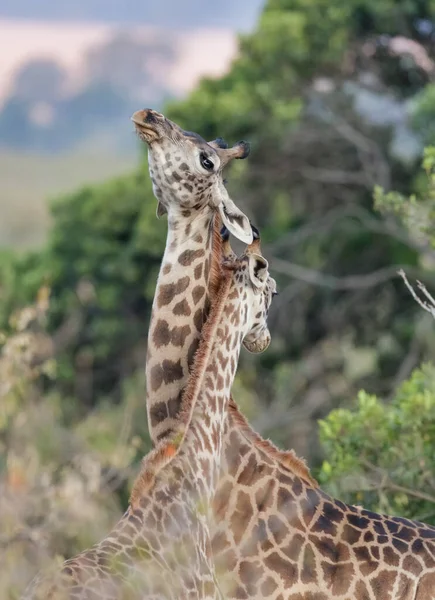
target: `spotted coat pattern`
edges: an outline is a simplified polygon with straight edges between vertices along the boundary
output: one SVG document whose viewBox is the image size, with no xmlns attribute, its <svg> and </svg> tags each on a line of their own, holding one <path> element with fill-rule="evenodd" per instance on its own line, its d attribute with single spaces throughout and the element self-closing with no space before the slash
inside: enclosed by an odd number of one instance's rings
<svg viewBox="0 0 435 600">
<path fill-rule="evenodd" d="M 129 508 L 110 534 L 96 546 L 65 562 L 60 572 L 37 579 L 26 594 L 26 600 L 64 598 L 68 600 L 94 600 L 205 599 L 223 598 L 216 581 L 209 528 L 211 502 L 214 497 L 222 450 L 222 435 L 232 383 L 235 375 L 241 343 L 246 337 L 261 352 L 271 341 L 266 321 L 275 283 L 264 270 L 265 261 L 249 249 L 239 260 L 225 263 L 216 305 L 212 308 L 197 355 L 198 364 L 194 365 L 181 411 L 187 424 L 169 440 L 163 440 L 144 460 L 143 469 L 133 489 Z M 261 288 L 252 284 L 252 272 L 259 276 L 258 265 L 262 270 Z M 254 261 L 256 269 L 247 268 Z"/>
</svg>

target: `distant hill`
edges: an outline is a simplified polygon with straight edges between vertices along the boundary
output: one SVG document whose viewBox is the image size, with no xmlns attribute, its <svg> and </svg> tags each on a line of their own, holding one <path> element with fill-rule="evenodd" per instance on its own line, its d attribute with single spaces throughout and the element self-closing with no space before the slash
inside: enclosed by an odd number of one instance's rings
<svg viewBox="0 0 435 600">
<path fill-rule="evenodd" d="M 0 16 L 17 18 L 74 21 L 81 20 L 123 24 L 147 24 L 159 26 L 185 28 L 189 27 L 208 26 L 230 27 L 239 30 L 245 30 L 253 27 L 265 0 L 220 0 L 220 2 L 204 2 L 204 0 L 161 0 L 154 2 L 143 0 L 125 0 L 121 2 L 107 2 L 107 0 L 75 0 L 75 2 L 58 2 L 58 0 L 38 0 L 31 2 L 27 0 L 0 0 Z"/>
</svg>

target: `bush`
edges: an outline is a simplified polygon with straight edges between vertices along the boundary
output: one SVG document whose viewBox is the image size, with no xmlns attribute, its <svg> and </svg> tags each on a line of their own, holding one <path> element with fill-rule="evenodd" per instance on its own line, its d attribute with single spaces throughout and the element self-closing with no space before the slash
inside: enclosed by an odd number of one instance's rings
<svg viewBox="0 0 435 600">
<path fill-rule="evenodd" d="M 135 477 L 138 461 L 151 446 L 146 430 L 146 414 L 143 398 L 143 379 L 124 381 L 119 406 L 105 403 L 82 419 L 75 418 L 75 425 L 68 424 L 72 410 L 68 398 L 61 397 L 57 391 L 43 394 L 43 380 L 56 378 L 57 365 L 54 340 L 45 331 L 48 308 L 48 290 L 42 287 L 36 303 L 14 314 L 10 321 L 10 334 L 0 338 L 0 503 L 0 598 L 19 598 L 25 584 L 38 570 L 55 561 L 61 562 L 103 537 L 122 513 L 121 505 L 127 503 L 128 485 Z"/>
<path fill-rule="evenodd" d="M 399 387 L 391 401 L 387 402 L 364 392 L 359 393 L 355 409 L 335 409 L 320 424 L 320 437 L 328 457 L 321 469 L 319 479 L 333 494 L 348 502 L 360 504 L 371 510 L 412 518 L 435 524 L 435 466 L 434 462 L 435 432 L 435 369 L 433 365 L 427 364 L 413 372 L 412 376 Z"/>
</svg>

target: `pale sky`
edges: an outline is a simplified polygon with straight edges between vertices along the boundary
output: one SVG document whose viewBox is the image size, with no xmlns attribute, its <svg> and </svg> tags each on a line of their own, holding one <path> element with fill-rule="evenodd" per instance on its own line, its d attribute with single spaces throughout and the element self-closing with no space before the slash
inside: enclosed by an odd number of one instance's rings
<svg viewBox="0 0 435 600">
<path fill-rule="evenodd" d="M 48 57 L 57 59 L 61 64 L 79 71 L 82 55 L 89 47 L 102 42 L 112 33 L 118 31 L 116 27 L 104 24 L 28 21 L 0 19 L 0 100 L 6 95 L 11 75 L 20 64 L 32 58 Z M 183 33 L 178 52 L 178 62 L 170 72 L 166 73 L 167 80 L 176 93 L 185 93 L 193 87 L 201 75 L 218 76 L 226 70 L 237 49 L 236 35 L 229 29 L 198 28 L 190 32 Z M 140 31 L 156 31 L 150 27 L 141 27 Z"/>
</svg>

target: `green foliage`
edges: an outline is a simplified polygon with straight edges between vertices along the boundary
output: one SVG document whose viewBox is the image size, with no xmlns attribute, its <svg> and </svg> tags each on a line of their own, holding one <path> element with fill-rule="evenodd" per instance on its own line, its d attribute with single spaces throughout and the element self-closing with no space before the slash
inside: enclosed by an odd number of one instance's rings
<svg viewBox="0 0 435 600">
<path fill-rule="evenodd" d="M 395 191 L 386 192 L 379 186 L 375 187 L 374 196 L 375 208 L 382 213 L 395 216 L 406 229 L 407 235 L 417 244 L 422 255 L 435 249 L 435 235 L 434 231 L 435 217 L 435 147 L 430 146 L 424 149 L 423 166 L 424 175 L 418 178 L 418 193 L 407 196 Z"/>
<path fill-rule="evenodd" d="M 121 178 L 93 188 L 89 187 L 56 201 L 52 208 L 53 223 L 46 248 L 41 252 L 2 260 L 5 281 L 0 316 L 5 328 L 7 315 L 13 304 L 26 303 L 33 297 L 42 281 L 50 285 L 52 297 L 48 318 L 49 330 L 60 332 L 58 342 L 60 347 L 57 383 L 68 393 L 73 392 L 77 376 L 81 378 L 81 393 L 87 401 L 93 403 L 96 390 L 101 394 L 112 391 L 122 377 L 132 373 L 138 365 L 131 352 L 146 336 L 148 316 L 153 295 L 153 285 L 162 253 L 165 234 L 165 224 L 155 219 L 155 204 L 145 167 L 137 175 Z"/>
<path fill-rule="evenodd" d="M 434 107 L 435 95 L 435 85 L 428 85 L 421 91 L 415 99 L 411 114 L 412 122 L 415 128 L 422 137 L 425 144 L 433 144 L 435 141 Z"/>
<path fill-rule="evenodd" d="M 332 493 L 349 502 L 363 505 L 368 509 L 422 520 L 435 524 L 435 467 L 434 463 L 435 431 L 435 369 L 433 365 L 427 364 L 413 372 L 412 376 L 399 387 L 391 401 L 387 402 L 365 392 L 359 392 L 355 407 L 334 410 L 325 419 L 320 421 L 320 435 L 327 457 L 320 472 L 320 480 Z"/>
</svg>

